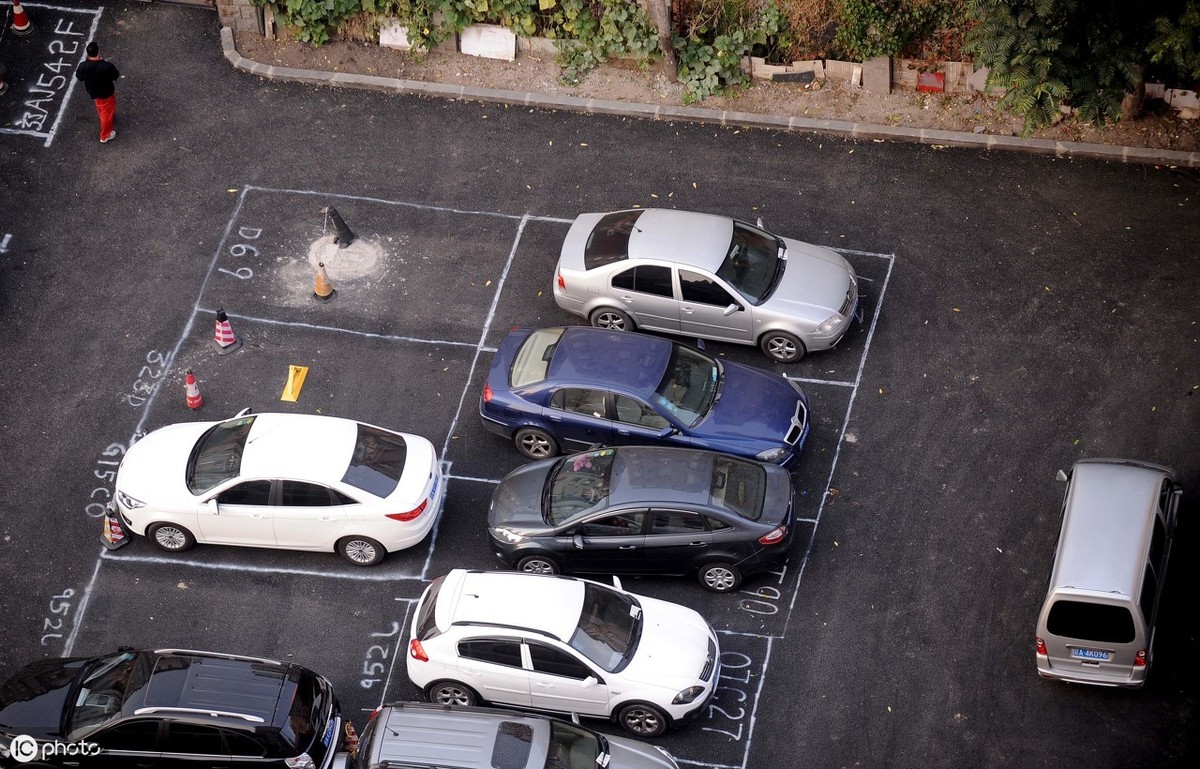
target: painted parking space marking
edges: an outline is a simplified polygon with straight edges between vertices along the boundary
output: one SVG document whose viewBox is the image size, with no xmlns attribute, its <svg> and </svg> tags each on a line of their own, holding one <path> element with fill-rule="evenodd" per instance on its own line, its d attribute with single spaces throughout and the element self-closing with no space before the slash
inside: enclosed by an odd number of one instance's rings
<svg viewBox="0 0 1200 769">
<path fill-rule="evenodd" d="M 37 18 L 30 33 L 20 37 L 10 34 L 7 26 L 0 30 L 0 58 L 8 69 L 5 79 L 11 86 L 8 95 L 0 101 L 0 133 L 35 137 L 44 140 L 43 146 L 49 147 L 57 133 L 67 106 L 78 82 L 74 77 L 77 66 L 86 59 L 85 44 L 94 38 L 103 9 L 72 8 L 38 3 L 23 3 L 22 7 Z"/>
<path fill-rule="evenodd" d="M 324 590 L 390 591 L 388 610 L 356 599 L 373 616 L 396 617 L 372 623 L 362 655 L 336 678 L 351 710 L 361 710 L 365 693 L 373 705 L 400 694 L 415 696 L 405 676 L 395 671 L 410 610 L 432 574 L 442 537 L 458 543 L 464 522 L 477 519 L 479 507 L 504 474 L 493 465 L 466 466 L 454 474 L 455 440 L 471 440 L 483 429 L 469 419 L 497 332 L 519 315 L 528 299 L 514 298 L 526 285 L 512 282 L 519 261 L 525 283 L 530 273 L 529 258 L 554 260 L 545 247 L 571 219 L 460 210 L 402 202 L 307 191 L 242 188 L 174 349 L 157 355 L 175 372 L 194 360 L 214 365 L 201 329 L 210 324 L 216 307 L 222 307 L 252 340 L 276 333 L 297 333 L 342 340 L 320 353 L 346 365 L 326 364 L 345 376 L 355 360 L 370 360 L 382 347 L 399 368 L 420 360 L 431 371 L 454 370 L 439 403 L 415 404 L 426 433 L 444 420 L 449 425 L 440 444 L 448 502 L 421 552 L 403 551 L 374 569 L 325 568 L 326 555 L 228 547 L 209 556 L 146 555 L 125 550 L 99 553 L 91 579 L 78 598 L 67 653 L 81 634 L 104 632 L 87 626 L 85 616 L 98 597 L 107 609 L 117 596 L 97 593 L 99 570 L 156 567 L 210 586 L 216 575 L 238 574 L 240 578 L 330 585 Z M 815 534 L 825 508 L 896 255 L 836 249 L 852 260 L 861 279 L 874 285 L 863 322 L 844 341 L 834 365 L 852 376 L 786 376 L 805 385 L 815 403 L 814 439 L 794 474 L 797 491 L 797 540 L 792 560 L 726 596 L 706 593 L 687 580 L 647 580 L 630 590 L 701 608 L 721 637 L 723 670 L 715 698 L 696 725 L 667 734 L 665 743 L 683 764 L 724 769 L 748 768 L 755 715 L 775 640 L 785 638 Z M 469 321 L 444 335 L 437 326 L 410 328 L 416 315 L 385 318 L 396 328 L 381 328 L 372 313 L 357 313 L 350 302 L 327 310 L 308 304 L 291 304 L 278 290 L 278 266 L 315 238 L 328 237 L 312 202 L 337 202 L 360 235 L 407 246 L 406 259 L 437 245 L 409 236 L 405 228 L 436 226 L 456 234 L 465 229 L 479 277 L 468 284 L 474 298 Z M 353 287 L 346 295 L 391 308 L 401 285 L 386 282 Z M 138 433 L 162 411 L 156 386 L 141 395 Z M 371 393 L 354 391 L 367 415 L 384 411 L 370 408 Z M 230 356 L 223 365 L 248 365 L 256 358 Z M 306 383 L 305 398 L 316 397 L 320 381 Z M 459 565 L 443 556 L 437 572 Z M 389 603 L 405 603 L 404 621 Z M 730 349 L 730 359 L 758 351 Z M 270 352 L 257 349 L 254 355 L 270 364 Z M 222 385 L 220 370 L 208 375 Z M 330 666 L 346 662 L 333 656 Z"/>
</svg>

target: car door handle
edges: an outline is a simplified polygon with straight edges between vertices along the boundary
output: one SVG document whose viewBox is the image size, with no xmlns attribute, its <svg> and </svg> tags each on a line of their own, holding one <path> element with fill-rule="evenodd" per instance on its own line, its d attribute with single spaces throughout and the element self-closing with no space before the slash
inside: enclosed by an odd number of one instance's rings
<svg viewBox="0 0 1200 769">
<path fill-rule="evenodd" d="M 319 520 L 327 522 L 330 521 L 334 521 L 338 519 L 337 516 L 322 516 Z"/>
<path fill-rule="evenodd" d="M 690 547 L 705 547 L 708 543 L 701 541 L 696 541 L 688 543 Z"/>
<path fill-rule="evenodd" d="M 250 517 L 257 519 L 264 519 L 268 517 L 266 514 L 260 514 L 252 513 L 251 512 Z"/>
<path fill-rule="evenodd" d="M 631 303 L 634 301 L 633 297 L 627 295 L 623 295 L 619 297 L 622 301 L 627 303 Z"/>
<path fill-rule="evenodd" d="M 685 313 L 690 315 L 694 313 L 694 309 L 686 306 L 684 306 L 680 308 L 681 312 Z"/>
<path fill-rule="evenodd" d="M 554 684 L 546 683 L 538 683 L 534 685 L 538 688 L 547 689 L 552 689 L 556 688 Z"/>
<path fill-rule="evenodd" d="M 635 549 L 638 547 L 635 545 L 626 545 L 622 546 L 619 546 L 619 549 L 624 550 L 630 550 Z"/>
</svg>

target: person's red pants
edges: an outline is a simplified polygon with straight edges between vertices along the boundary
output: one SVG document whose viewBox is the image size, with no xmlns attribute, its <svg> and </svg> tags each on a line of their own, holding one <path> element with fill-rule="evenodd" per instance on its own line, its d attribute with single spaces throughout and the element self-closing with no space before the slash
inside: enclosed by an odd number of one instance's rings
<svg viewBox="0 0 1200 769">
<path fill-rule="evenodd" d="M 100 139 L 104 140 L 112 133 L 116 102 L 115 94 L 108 97 L 94 100 L 99 118 L 100 122 Z"/>
</svg>

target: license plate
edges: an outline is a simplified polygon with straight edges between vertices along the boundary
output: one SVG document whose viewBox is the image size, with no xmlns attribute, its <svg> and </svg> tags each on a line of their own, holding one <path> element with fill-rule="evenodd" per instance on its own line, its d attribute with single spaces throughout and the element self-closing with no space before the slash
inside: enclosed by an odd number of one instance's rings
<svg viewBox="0 0 1200 769">
<path fill-rule="evenodd" d="M 1071 653 L 1072 657 L 1083 660 L 1096 661 L 1108 661 L 1112 655 L 1107 651 L 1082 648 L 1072 648 Z"/>
<path fill-rule="evenodd" d="M 436 496 L 437 489 L 440 481 L 440 475 L 434 477 L 434 479 L 429 495 L 429 499 L 433 500 Z"/>
<path fill-rule="evenodd" d="M 335 728 L 336 728 L 335 719 L 331 718 L 327 724 L 326 728 L 322 736 L 322 744 L 328 748 L 332 740 Z"/>
</svg>

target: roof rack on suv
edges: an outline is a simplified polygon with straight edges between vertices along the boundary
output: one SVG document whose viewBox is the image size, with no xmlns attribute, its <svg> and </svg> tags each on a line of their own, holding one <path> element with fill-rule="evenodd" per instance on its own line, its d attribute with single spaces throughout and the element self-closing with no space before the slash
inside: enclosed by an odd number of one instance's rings
<svg viewBox="0 0 1200 769">
<path fill-rule="evenodd" d="M 247 661 L 281 666 L 286 663 L 280 661 L 271 659 L 251 656 L 212 652 L 199 650 L 168 648 L 153 650 L 157 654 L 180 654 L 204 656 L 225 659 Z"/>
<path fill-rule="evenodd" d="M 161 713 L 169 714 L 174 713 L 192 715 L 205 715 L 215 717 L 225 717 L 241 719 L 253 723 L 265 723 L 264 719 L 260 717 L 243 713 L 195 708 L 160 706 L 138 708 L 134 711 L 134 715 L 143 715 Z"/>
</svg>

